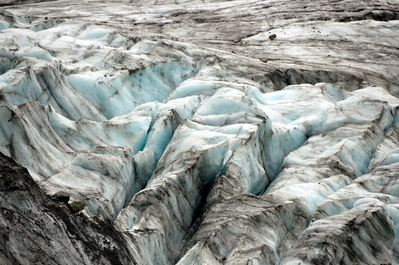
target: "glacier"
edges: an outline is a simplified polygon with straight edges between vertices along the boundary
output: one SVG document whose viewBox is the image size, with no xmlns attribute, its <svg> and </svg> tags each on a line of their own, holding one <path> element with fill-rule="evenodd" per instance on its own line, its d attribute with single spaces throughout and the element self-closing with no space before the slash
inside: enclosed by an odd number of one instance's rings
<svg viewBox="0 0 399 265">
<path fill-rule="evenodd" d="M 254 1 L 181 0 L 177 1 L 61 1 L 17 4 L 6 0 L 0 11 L 0 264 L 6 264 L 289 264 L 399 264 L 399 74 L 399 1 L 284 1 L 278 0 Z"/>
</svg>

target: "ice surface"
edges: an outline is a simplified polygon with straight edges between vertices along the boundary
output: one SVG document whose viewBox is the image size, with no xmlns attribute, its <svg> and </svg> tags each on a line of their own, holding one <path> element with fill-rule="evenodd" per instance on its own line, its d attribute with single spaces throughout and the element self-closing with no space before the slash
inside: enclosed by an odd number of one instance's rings
<svg viewBox="0 0 399 265">
<path fill-rule="evenodd" d="M 392 254 L 394 227 L 392 222 L 383 203 L 379 202 L 370 202 L 358 206 L 344 213 L 313 222 L 298 239 L 296 243 L 287 253 L 287 257 L 280 264 L 312 264 L 320 262 L 331 264 L 377 264 L 390 263 Z M 377 238 L 370 236 L 375 233 L 379 233 Z"/>
<path fill-rule="evenodd" d="M 301 46 L 287 51 L 287 45 L 275 52 L 289 54 L 292 58 L 307 56 L 310 66 L 294 69 L 291 63 L 285 65 L 204 48 L 169 37 L 150 35 L 139 36 L 99 21 L 43 19 L 39 17 L 25 18 L 0 11 L 0 151 L 28 169 L 29 173 L 48 195 L 67 197 L 70 209 L 73 202 L 80 202 L 79 217 L 106 222 L 115 227 L 131 256 L 140 264 L 356 264 L 399 263 L 399 183 L 397 174 L 399 163 L 398 115 L 399 99 L 391 94 L 397 84 L 387 87 L 383 73 L 379 76 L 367 68 L 370 75 L 364 80 L 355 70 L 347 75 L 340 70 L 314 70 L 315 60 L 311 55 L 326 49 L 320 46 L 311 51 Z M 297 21 L 288 27 L 275 26 L 272 30 L 249 35 L 239 41 L 243 46 L 271 42 L 270 33 L 278 34 L 272 46 L 285 41 L 301 43 L 311 39 L 333 41 L 369 42 L 370 38 L 361 27 L 375 28 L 385 46 L 396 46 L 397 37 L 391 29 L 397 22 L 355 21 L 346 26 L 338 21 L 301 23 Z M 176 8 L 172 6 L 157 9 L 150 7 L 143 16 L 125 9 L 126 16 L 138 23 L 159 19 Z M 212 3 L 203 10 L 220 12 L 221 3 Z M 161 23 L 173 24 L 173 18 L 168 16 Z M 381 87 L 359 82 L 368 79 Z M 76 15 L 73 10 L 61 14 Z"/>
</svg>

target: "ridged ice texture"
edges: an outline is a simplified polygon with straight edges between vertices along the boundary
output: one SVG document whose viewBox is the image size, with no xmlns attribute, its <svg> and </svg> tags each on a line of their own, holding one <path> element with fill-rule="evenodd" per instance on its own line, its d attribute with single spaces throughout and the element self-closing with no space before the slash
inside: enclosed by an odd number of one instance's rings
<svg viewBox="0 0 399 265">
<path fill-rule="evenodd" d="M 155 264 L 399 264 L 399 200 L 397 180 L 399 139 L 397 111 L 399 100 L 387 91 L 396 89 L 396 85 L 380 87 L 370 86 L 354 73 L 329 70 L 315 71 L 313 66 L 305 71 L 283 72 L 259 60 L 204 48 L 169 38 L 152 36 L 134 36 L 116 28 L 80 21 L 17 17 L 6 11 L 0 11 L 0 152 L 24 166 L 44 191 L 55 198 L 66 198 L 70 210 L 89 220 L 95 219 L 112 224 L 130 258 L 125 263 Z M 8 238 L 4 253 L 14 253 L 12 261 L 29 264 L 34 255 L 12 234 Z M 316 28 L 341 38 L 341 23 L 318 24 Z M 246 38 L 245 43 L 258 43 L 270 38 L 265 33 Z M 371 75 L 370 79 L 381 85 L 386 85 L 387 78 Z M 287 30 L 287 38 L 298 35 L 299 24 Z M 84 256 L 83 247 L 69 254 Z M 279 37 L 286 31 L 276 28 Z M 381 30 L 388 38 L 392 32 Z M 352 27 L 362 33 L 357 23 Z"/>
</svg>

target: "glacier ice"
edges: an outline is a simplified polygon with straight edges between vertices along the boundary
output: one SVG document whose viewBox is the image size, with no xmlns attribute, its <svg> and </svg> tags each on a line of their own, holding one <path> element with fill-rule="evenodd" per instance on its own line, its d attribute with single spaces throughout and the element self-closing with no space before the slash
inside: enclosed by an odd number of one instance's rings
<svg viewBox="0 0 399 265">
<path fill-rule="evenodd" d="M 288 14 L 280 21 L 280 12 L 274 4 L 256 1 L 213 1 L 207 5 L 197 1 L 158 1 L 157 6 L 142 0 L 129 4 L 120 0 L 115 7 L 95 1 L 93 10 L 84 9 L 79 2 L 65 10 L 66 1 L 56 1 L 44 17 L 33 4 L 31 10 L 15 7 L 0 10 L 0 157 L 6 173 L 0 180 L 0 227 L 6 232 L 14 221 L 17 230 L 3 237 L 0 258 L 11 264 L 29 264 L 38 259 L 38 248 L 44 253 L 42 263 L 49 264 L 66 263 L 69 256 L 74 264 L 399 264 L 399 188 L 397 174 L 399 167 L 399 109 L 397 69 L 397 20 L 379 21 L 376 13 L 365 13 L 368 7 L 357 10 L 349 22 L 335 8 L 328 16 L 336 16 L 334 20 L 313 17 L 327 15 L 323 10 L 310 11 L 305 20 Z M 227 30 L 219 34 L 226 39 L 212 42 L 208 36 L 199 37 L 201 30 L 189 21 L 208 24 L 199 14 L 203 12 L 227 29 L 233 26 L 218 19 L 245 13 L 247 9 L 259 15 L 269 11 L 275 25 L 257 24 L 259 30 L 247 32 L 252 22 L 242 23 L 243 37 Z M 27 228 L 9 213 L 23 211 L 23 222 L 31 222 L 34 231 L 40 230 L 39 248 L 23 236 Z M 315 7 L 289 1 L 284 3 L 290 11 Z M 42 235 L 46 229 L 55 237 L 46 249 Z M 353 51 L 358 42 L 373 50 L 368 53 Z M 186 2 L 202 8 L 200 12 L 187 9 Z M 236 43 L 234 52 L 224 49 L 229 41 Z M 3 155 L 11 158 L 28 170 L 28 174 Z M 159 28 L 170 36 L 148 33 Z M 186 25 L 177 30 L 174 23 Z"/>
</svg>

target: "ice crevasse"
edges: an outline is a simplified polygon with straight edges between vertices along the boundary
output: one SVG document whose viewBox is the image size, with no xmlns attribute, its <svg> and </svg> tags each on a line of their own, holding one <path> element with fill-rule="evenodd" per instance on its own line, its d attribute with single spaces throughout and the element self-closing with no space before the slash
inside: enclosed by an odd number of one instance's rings
<svg viewBox="0 0 399 265">
<path fill-rule="evenodd" d="M 279 89 L 284 80 L 276 80 L 271 68 L 258 60 L 203 48 L 175 40 L 155 37 L 134 37 L 94 24 L 23 19 L 3 12 L 0 16 L 0 152 L 28 169 L 31 176 L 48 195 L 69 194 L 69 204 L 81 202 L 80 215 L 103 220 L 115 226 L 127 243 L 127 249 L 139 264 L 399 264 L 399 198 L 398 191 L 399 133 L 397 112 L 399 100 L 380 87 L 355 87 L 350 91 L 341 88 L 338 76 L 336 84 L 324 82 L 324 73 L 313 73 L 312 79 L 300 79 Z M 14 249 L 23 247 L 15 243 Z"/>
</svg>

